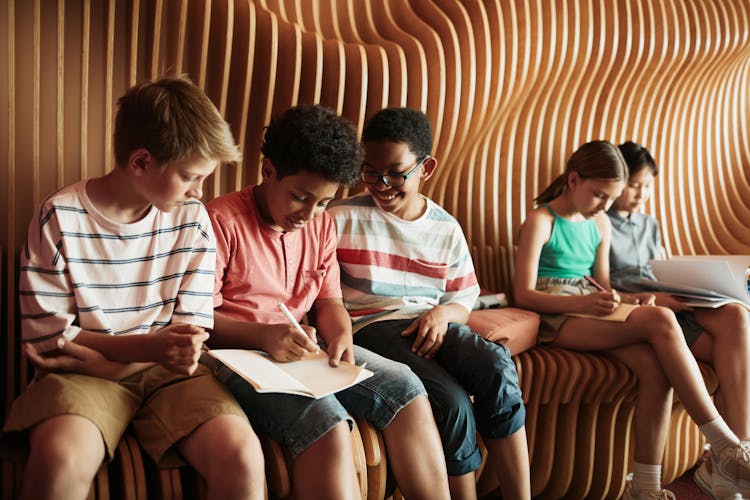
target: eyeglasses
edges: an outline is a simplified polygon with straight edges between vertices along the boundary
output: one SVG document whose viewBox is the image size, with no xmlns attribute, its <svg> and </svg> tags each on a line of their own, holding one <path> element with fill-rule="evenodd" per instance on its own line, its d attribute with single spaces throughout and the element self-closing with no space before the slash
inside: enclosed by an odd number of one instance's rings
<svg viewBox="0 0 750 500">
<path fill-rule="evenodd" d="M 396 187 L 404 185 L 406 181 L 429 157 L 429 155 L 423 157 L 415 163 L 414 167 L 405 173 L 393 173 L 389 172 L 384 175 L 372 170 L 363 170 L 360 176 L 362 181 L 366 184 L 376 184 L 380 182 L 390 187 Z"/>
</svg>

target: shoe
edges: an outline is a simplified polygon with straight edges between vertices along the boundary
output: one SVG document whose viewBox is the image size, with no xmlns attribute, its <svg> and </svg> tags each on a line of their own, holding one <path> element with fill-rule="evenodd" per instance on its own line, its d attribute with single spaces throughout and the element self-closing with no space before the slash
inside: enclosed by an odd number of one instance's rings
<svg viewBox="0 0 750 500">
<path fill-rule="evenodd" d="M 625 490 L 621 500 L 634 500 L 638 499 L 645 500 L 676 500 L 675 495 L 670 491 L 665 489 L 645 491 L 640 490 L 633 480 L 632 473 L 627 475 L 626 481 L 627 481 Z"/>
<path fill-rule="evenodd" d="M 701 464 L 694 474 L 694 482 L 707 494 L 716 500 L 741 500 L 744 498 L 750 498 L 750 484 L 741 484 L 728 486 L 714 485 L 713 470 L 710 454 Z"/>
</svg>

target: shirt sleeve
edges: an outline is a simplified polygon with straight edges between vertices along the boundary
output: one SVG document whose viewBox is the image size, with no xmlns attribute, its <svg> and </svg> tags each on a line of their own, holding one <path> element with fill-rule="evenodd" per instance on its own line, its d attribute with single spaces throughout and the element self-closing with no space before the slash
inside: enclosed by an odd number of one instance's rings
<svg viewBox="0 0 750 500">
<path fill-rule="evenodd" d="M 77 320 L 75 297 L 70 281 L 62 238 L 54 205 L 46 203 L 40 207 L 38 215 L 30 223 L 27 235 L 27 240 L 20 259 L 19 300 L 21 319 L 22 339 L 33 344 L 38 352 L 45 352 L 56 349 L 58 340 L 62 336 L 70 340 L 74 339 L 80 331 Z"/>
<path fill-rule="evenodd" d="M 449 268 L 446 284 L 446 290 L 440 300 L 441 304 L 457 303 L 463 306 L 470 312 L 473 308 L 479 295 L 480 291 L 468 245 L 462 232 L 460 226 L 456 225 L 453 237 L 453 249 L 452 253 L 455 257 Z"/>
<path fill-rule="evenodd" d="M 213 296 L 216 254 L 215 238 L 209 217 L 204 206 L 200 204 L 197 219 L 190 258 L 184 275 L 180 283 L 176 305 L 173 315 L 173 322 L 182 322 L 194 324 L 206 328 L 213 328 Z"/>
</svg>

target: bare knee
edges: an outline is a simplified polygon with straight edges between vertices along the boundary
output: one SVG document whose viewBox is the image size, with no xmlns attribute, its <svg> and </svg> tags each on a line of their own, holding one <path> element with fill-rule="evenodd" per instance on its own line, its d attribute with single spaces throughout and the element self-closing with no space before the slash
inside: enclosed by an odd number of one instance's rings
<svg viewBox="0 0 750 500">
<path fill-rule="evenodd" d="M 646 307 L 637 308 L 636 323 L 634 326 L 642 331 L 649 343 L 674 342 L 684 342 L 684 336 L 673 312 L 668 308 L 657 306 L 650 306 Z"/>
<path fill-rule="evenodd" d="M 46 483 L 50 490 L 65 489 L 72 491 L 87 491 L 95 475 L 103 461 L 105 450 L 104 444 L 98 429 L 89 419 L 75 415 L 64 415 L 47 420 L 36 426 L 30 433 L 30 453 L 28 458 L 25 491 L 37 490 L 30 481 L 40 484 Z"/>
</svg>

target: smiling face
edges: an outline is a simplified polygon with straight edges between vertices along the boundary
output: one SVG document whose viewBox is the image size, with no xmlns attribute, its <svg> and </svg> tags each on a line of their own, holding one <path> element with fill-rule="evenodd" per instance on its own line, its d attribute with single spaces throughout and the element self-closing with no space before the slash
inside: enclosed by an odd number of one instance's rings
<svg viewBox="0 0 750 500">
<path fill-rule="evenodd" d="M 568 179 L 568 187 L 569 199 L 576 211 L 586 218 L 592 218 L 608 209 L 614 201 L 622 193 L 625 183 L 624 181 L 607 179 L 594 179 L 582 178 L 575 172 L 571 172 Z"/>
<path fill-rule="evenodd" d="M 275 168 L 270 160 L 265 158 L 262 169 L 263 181 L 256 191 L 256 202 L 264 221 L 275 230 L 281 232 L 287 232 L 299 230 L 323 212 L 327 206 L 334 198 L 341 184 L 326 179 L 323 175 L 302 170 L 295 174 L 278 179 Z"/>
<path fill-rule="evenodd" d="M 626 214 L 641 210 L 650 197 L 653 191 L 653 185 L 655 178 L 651 169 L 647 165 L 643 165 L 635 174 L 631 175 L 620 197 L 616 199 L 612 206 L 616 211 Z"/>
<path fill-rule="evenodd" d="M 141 184 L 144 197 L 154 206 L 161 211 L 169 212 L 192 198 L 199 199 L 203 196 L 202 186 L 205 180 L 215 169 L 218 161 L 205 159 L 195 155 L 185 159 L 172 161 L 162 168 L 151 157 L 143 171 Z"/>
<path fill-rule="evenodd" d="M 413 220 L 419 217 L 424 210 L 425 204 L 424 198 L 419 194 L 421 181 L 429 178 L 435 170 L 436 162 L 434 158 L 428 157 L 419 164 L 420 160 L 410 149 L 408 144 L 388 141 L 373 141 L 365 143 L 365 158 L 362 171 L 373 172 L 377 175 L 394 174 L 409 174 L 402 186 L 388 186 L 381 179 L 374 184 L 366 184 L 367 189 L 380 208 L 400 218 L 407 220 Z"/>
</svg>

